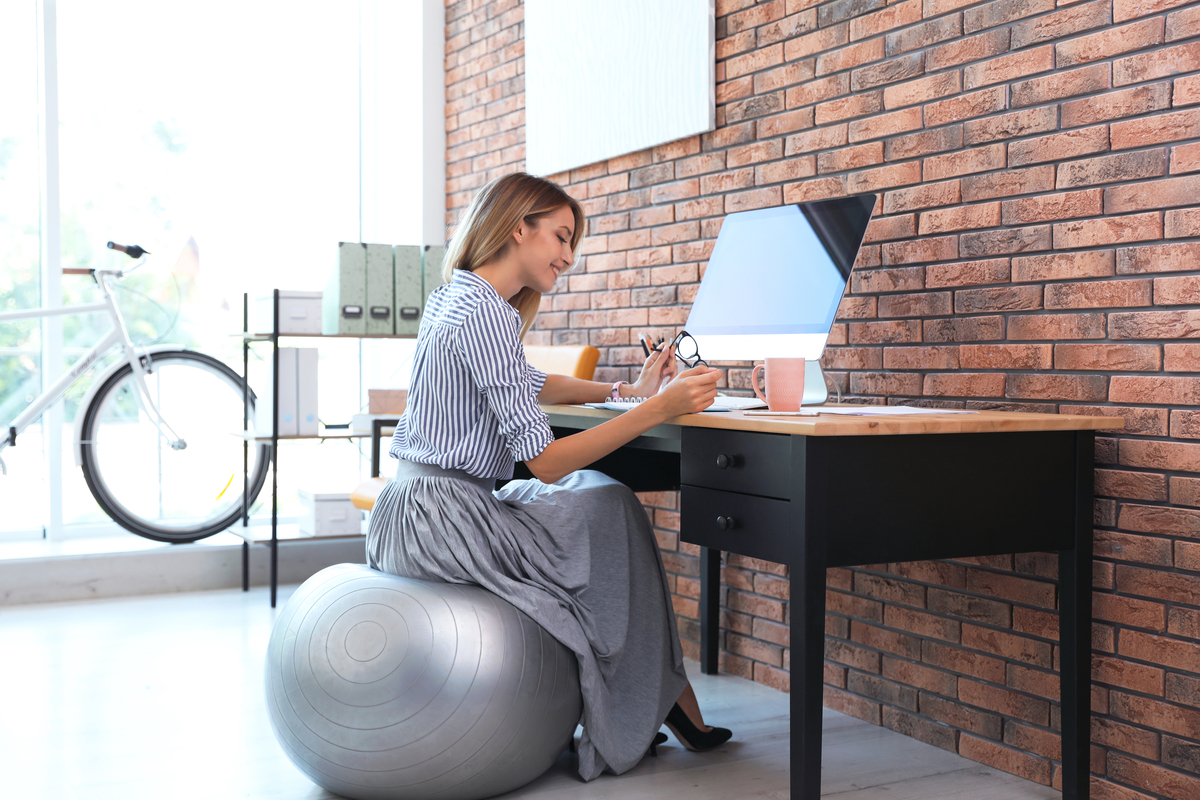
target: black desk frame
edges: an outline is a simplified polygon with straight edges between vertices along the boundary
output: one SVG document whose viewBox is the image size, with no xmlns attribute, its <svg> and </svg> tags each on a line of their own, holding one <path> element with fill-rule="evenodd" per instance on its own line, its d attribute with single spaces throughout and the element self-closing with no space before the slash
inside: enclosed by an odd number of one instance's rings
<svg viewBox="0 0 1200 800">
<path fill-rule="evenodd" d="M 701 660 L 704 673 L 717 672 L 720 551 L 725 550 L 788 565 L 791 585 L 790 629 L 792 654 L 791 731 L 792 800 L 818 800 L 820 785 L 826 567 L 1056 550 L 1059 558 L 1062 778 L 1064 800 L 1089 799 L 1092 527 L 1094 431 L 1086 430 L 1004 433 L 807 436 L 663 425 L 591 466 L 642 492 L 681 489 L 681 540 L 701 546 Z M 714 473 L 713 449 L 753 451 L 761 437 L 769 437 L 778 462 L 770 474 L 785 487 L 766 498 L 733 490 L 712 478 L 734 478 L 734 472 Z M 746 514 L 772 517 L 721 531 L 712 512 L 723 503 L 742 504 Z M 603 422 L 604 418 L 551 413 L 551 423 L 560 437 Z"/>
</svg>

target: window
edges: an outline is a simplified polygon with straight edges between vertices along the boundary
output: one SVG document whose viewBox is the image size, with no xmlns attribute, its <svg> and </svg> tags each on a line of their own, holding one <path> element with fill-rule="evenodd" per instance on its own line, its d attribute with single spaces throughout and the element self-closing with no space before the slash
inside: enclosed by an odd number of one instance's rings
<svg viewBox="0 0 1200 800">
<path fill-rule="evenodd" d="M 153 253 L 143 269 L 120 282 L 119 300 L 135 343 L 179 343 L 219 357 L 241 370 L 242 293 L 255 297 L 275 289 L 321 290 L 335 265 L 338 240 L 421 244 L 419 206 L 430 201 L 444 214 L 444 186 L 426 198 L 418 181 L 423 146 L 412 109 L 420 109 L 419 59 L 422 27 L 411 22 L 434 6 L 444 16 L 440 3 L 371 1 L 306 6 L 301 14 L 291 2 L 183 2 L 58 0 L 56 6 L 57 108 L 62 266 L 130 266 L 128 257 L 106 249 L 106 242 L 137 243 Z M 0 173 L 6 189 L 0 197 L 0 308 L 39 305 L 39 161 L 36 2 L 4 5 L 0 25 L 16 33 L 0 56 L 6 79 L 0 89 Z M 63 520 L 68 529 L 112 525 L 93 501 L 73 458 L 73 420 L 90 381 L 82 381 L 65 398 L 62 452 L 42 460 L 34 425 L 3 455 L 11 470 L 0 496 L 38 496 L 40 501 L 15 504 L 20 514 L 4 514 L 0 532 L 45 526 L 48 462 L 60 464 Z M 344 422 L 360 405 L 360 363 L 389 378 L 403 362 L 407 343 L 322 342 L 321 416 Z M 0 326 L 0 424 L 12 418 L 40 388 L 41 343 L 37 321 Z M 360 453 L 344 443 L 289 445 L 280 476 L 282 511 L 295 507 L 294 490 L 359 475 Z M 69 365 L 106 328 L 106 318 L 63 317 L 63 362 Z M 63 303 L 92 302 L 98 293 L 87 277 L 62 277 Z"/>
</svg>

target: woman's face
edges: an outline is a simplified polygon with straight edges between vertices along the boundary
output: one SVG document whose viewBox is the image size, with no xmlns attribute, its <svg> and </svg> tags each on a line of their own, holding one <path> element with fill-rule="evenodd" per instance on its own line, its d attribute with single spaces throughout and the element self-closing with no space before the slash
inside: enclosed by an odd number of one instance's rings
<svg viewBox="0 0 1200 800">
<path fill-rule="evenodd" d="M 516 241 L 516 252 L 521 268 L 522 284 L 544 294 L 549 292 L 558 276 L 574 262 L 571 243 L 574 232 L 575 218 L 569 206 L 563 206 L 538 220 L 535 225 L 522 224 L 514 234 Z"/>
</svg>

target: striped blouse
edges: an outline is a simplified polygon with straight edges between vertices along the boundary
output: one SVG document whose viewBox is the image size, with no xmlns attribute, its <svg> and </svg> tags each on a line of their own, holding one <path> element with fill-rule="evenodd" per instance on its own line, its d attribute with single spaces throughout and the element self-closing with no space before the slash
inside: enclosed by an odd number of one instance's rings
<svg viewBox="0 0 1200 800">
<path fill-rule="evenodd" d="M 406 409 L 396 429 L 390 450 L 392 457 L 461 470 L 482 478 L 512 478 L 515 461 L 526 461 L 540 454 L 554 438 L 537 398 L 547 376 L 527 363 L 519 336 L 521 317 L 486 280 L 466 270 L 456 270 L 451 281 L 430 294 L 419 330 Z"/>
</svg>

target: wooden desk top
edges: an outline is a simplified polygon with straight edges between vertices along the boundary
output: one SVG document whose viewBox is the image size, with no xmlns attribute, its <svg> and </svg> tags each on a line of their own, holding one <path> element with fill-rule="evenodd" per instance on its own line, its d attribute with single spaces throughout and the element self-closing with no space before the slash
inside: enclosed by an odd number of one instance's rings
<svg viewBox="0 0 1200 800">
<path fill-rule="evenodd" d="M 715 428 L 719 429 L 819 436 L 899 435 L 906 434 L 969 433 L 1123 429 L 1123 419 L 1110 417 L 988 411 L 966 414 L 946 414 L 875 416 L 826 415 L 813 417 L 778 417 L 746 416 L 740 411 L 683 415 L 667 422 L 669 426 Z M 542 410 L 553 418 L 555 415 L 596 420 L 596 424 L 625 412 L 571 405 L 542 405 Z"/>
</svg>

